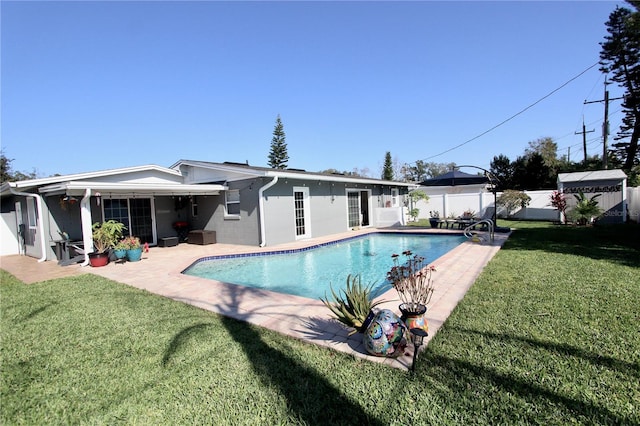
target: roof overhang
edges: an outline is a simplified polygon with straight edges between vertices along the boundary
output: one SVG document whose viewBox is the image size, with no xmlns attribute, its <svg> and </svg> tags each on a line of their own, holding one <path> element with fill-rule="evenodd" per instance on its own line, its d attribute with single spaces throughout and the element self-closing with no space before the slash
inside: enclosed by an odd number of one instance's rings
<svg viewBox="0 0 640 426">
<path fill-rule="evenodd" d="M 284 169 L 270 169 L 253 167 L 246 165 L 241 165 L 205 162 L 189 160 L 180 160 L 171 166 L 171 168 L 178 169 L 182 166 L 200 167 L 206 169 L 220 171 L 228 183 L 237 180 L 242 180 L 253 177 L 260 177 L 298 180 L 330 182 L 338 182 L 350 184 L 361 184 L 378 185 L 394 187 L 405 187 L 411 189 L 419 186 L 415 183 L 402 182 L 360 177 L 354 177 L 337 174 L 335 175 L 302 171 L 296 171 Z"/>
<path fill-rule="evenodd" d="M 146 184 L 136 183 L 117 183 L 95 182 L 69 181 L 43 187 L 39 189 L 39 192 L 45 195 L 65 194 L 70 195 L 84 195 L 88 189 L 94 195 L 97 193 L 104 195 L 112 194 L 117 195 L 129 194 L 138 195 L 217 195 L 222 191 L 226 191 L 228 187 L 216 184 L 182 184 L 160 183 Z"/>
<path fill-rule="evenodd" d="M 565 173 L 558 173 L 558 183 L 564 183 L 590 181 L 617 180 L 623 180 L 627 178 L 627 175 L 621 169 L 614 169 L 610 170 L 601 170 L 581 172 Z"/>
</svg>

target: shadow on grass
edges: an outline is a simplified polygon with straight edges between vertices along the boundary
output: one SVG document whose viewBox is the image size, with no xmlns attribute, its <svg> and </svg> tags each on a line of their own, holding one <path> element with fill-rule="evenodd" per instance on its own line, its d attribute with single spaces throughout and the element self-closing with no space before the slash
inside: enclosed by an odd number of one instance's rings
<svg viewBox="0 0 640 426">
<path fill-rule="evenodd" d="M 640 226 L 635 224 L 587 227 L 564 226 L 560 225 L 544 228 L 528 228 L 516 229 L 501 249 L 506 250 L 539 250 L 556 253 L 579 255 L 595 259 L 606 260 L 628 266 L 636 267 L 640 266 Z"/>
<path fill-rule="evenodd" d="M 200 323 L 183 329 L 176 335 L 173 338 L 170 342 L 166 350 L 162 360 L 162 364 L 165 368 L 173 356 L 177 352 L 178 352 L 181 346 L 187 343 L 187 341 L 193 338 L 198 334 L 205 329 L 214 326 L 210 323 Z"/>
<path fill-rule="evenodd" d="M 494 369 L 476 365 L 469 362 L 426 351 L 422 355 L 418 375 L 439 376 L 441 381 L 472 404 L 477 397 L 477 393 L 485 389 L 499 388 L 503 395 L 513 394 L 526 399 L 536 405 L 539 410 L 545 410 L 544 405 L 549 404 L 557 406 L 563 411 L 572 413 L 577 419 L 578 423 L 582 421 L 588 424 L 636 424 L 637 420 L 623 417 L 604 407 L 559 394 L 540 385 L 522 380 L 510 375 L 501 373 Z M 518 409 L 516 405 L 511 405 L 519 412 L 506 415 L 516 414 L 519 423 L 540 423 L 539 415 L 534 412 L 528 414 Z M 476 408 L 486 410 L 486 406 Z M 460 407 L 461 410 L 469 407 Z"/>
<path fill-rule="evenodd" d="M 617 371 L 624 374 L 635 376 L 640 378 L 640 364 L 636 364 L 582 349 L 567 344 L 547 342 L 524 337 L 507 335 L 508 334 L 480 331 L 452 326 L 449 330 L 463 333 L 474 334 L 500 340 L 504 342 L 519 342 L 526 343 L 532 346 L 555 352 L 559 354 L 580 358 L 593 364 Z"/>
<path fill-rule="evenodd" d="M 255 327 L 223 316 L 222 322 L 236 342 L 240 343 L 258 377 L 267 387 L 276 387 L 287 400 L 289 409 L 295 414 L 302 424 L 339 424 L 354 425 L 358 424 L 379 425 L 384 424 L 368 413 L 355 401 L 351 400 L 316 371 L 302 362 L 271 346 L 264 342 Z"/>
<path fill-rule="evenodd" d="M 256 376 L 266 387 L 278 389 L 279 393 L 286 399 L 288 409 L 298 420 L 300 424 L 363 425 L 383 425 L 384 423 L 363 409 L 360 404 L 347 396 L 314 369 L 301 360 L 289 355 L 283 350 L 272 346 L 264 341 L 258 326 L 248 324 L 253 315 L 269 315 L 269 307 L 264 307 L 254 313 L 243 311 L 239 308 L 240 302 L 247 293 L 255 295 L 256 290 L 230 284 L 220 295 L 215 311 L 221 315 L 220 321 L 234 341 L 239 344 L 246 355 Z M 169 343 L 163 357 L 163 366 L 167 366 L 175 354 L 191 339 L 196 338 L 199 333 L 211 325 L 207 323 L 199 323 L 185 328 L 176 334 Z M 196 304 L 194 300 L 182 298 L 178 300 L 188 303 Z"/>
<path fill-rule="evenodd" d="M 32 311 L 26 315 L 22 318 L 22 321 L 27 321 L 38 315 L 46 310 L 51 307 L 58 304 L 57 302 L 52 302 L 38 308 Z"/>
</svg>

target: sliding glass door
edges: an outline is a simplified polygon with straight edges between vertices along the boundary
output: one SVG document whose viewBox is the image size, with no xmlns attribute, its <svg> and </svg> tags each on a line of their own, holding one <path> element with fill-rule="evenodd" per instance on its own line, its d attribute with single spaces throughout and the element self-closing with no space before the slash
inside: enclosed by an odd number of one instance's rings
<svg viewBox="0 0 640 426">
<path fill-rule="evenodd" d="M 156 235 L 154 223 L 154 204 L 152 198 L 124 198 L 122 199 L 107 199 L 103 200 L 103 215 L 105 221 L 112 219 L 123 223 L 126 227 L 125 235 L 130 235 L 139 237 L 142 243 L 156 244 Z"/>
</svg>

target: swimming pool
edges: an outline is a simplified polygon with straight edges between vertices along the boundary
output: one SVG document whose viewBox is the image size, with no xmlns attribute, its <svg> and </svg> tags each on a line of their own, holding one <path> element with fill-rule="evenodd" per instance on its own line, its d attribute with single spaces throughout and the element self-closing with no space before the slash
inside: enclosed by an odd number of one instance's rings
<svg viewBox="0 0 640 426">
<path fill-rule="evenodd" d="M 330 293 L 329 288 L 330 283 L 336 292 L 345 287 L 347 276 L 360 274 L 363 284 L 374 283 L 375 294 L 381 294 L 392 287 L 386 281 L 386 272 L 393 266 L 392 254 L 399 254 L 407 250 L 424 257 L 427 264 L 432 262 L 466 240 L 463 235 L 450 235 L 392 233 L 375 233 L 326 244 L 319 247 L 282 252 L 256 253 L 248 255 L 216 256 L 199 259 L 182 273 L 224 282 L 317 299 Z"/>
</svg>

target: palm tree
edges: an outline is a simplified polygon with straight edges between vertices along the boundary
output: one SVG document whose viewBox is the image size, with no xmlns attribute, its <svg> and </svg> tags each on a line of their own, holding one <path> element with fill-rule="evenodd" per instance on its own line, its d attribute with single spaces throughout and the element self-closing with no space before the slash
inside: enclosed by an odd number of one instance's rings
<svg viewBox="0 0 640 426">
<path fill-rule="evenodd" d="M 585 225 L 592 222 L 594 218 L 596 218 L 602 214 L 602 211 L 598 205 L 597 197 L 601 196 L 601 194 L 597 194 L 589 198 L 586 197 L 584 193 L 580 190 L 579 194 L 573 194 L 577 202 L 575 207 L 571 210 L 570 215 L 579 225 Z"/>
</svg>

